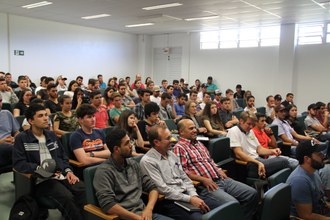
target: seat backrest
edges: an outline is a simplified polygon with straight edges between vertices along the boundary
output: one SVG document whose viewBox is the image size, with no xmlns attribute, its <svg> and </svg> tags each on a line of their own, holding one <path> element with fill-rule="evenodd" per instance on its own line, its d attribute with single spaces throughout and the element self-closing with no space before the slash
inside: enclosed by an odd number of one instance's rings
<svg viewBox="0 0 330 220">
<path fill-rule="evenodd" d="M 61 140 L 64 150 L 67 155 L 69 159 L 76 159 L 72 150 L 69 144 L 70 142 L 70 137 L 72 133 L 73 132 L 68 132 L 70 133 L 66 133 L 61 136 Z"/>
<path fill-rule="evenodd" d="M 240 110 L 238 111 L 234 111 L 232 112 L 234 116 L 235 115 L 237 118 L 238 119 L 240 119 L 240 115 L 243 111 L 244 110 Z"/>
<path fill-rule="evenodd" d="M 296 117 L 298 118 L 297 119 L 299 123 L 299 127 L 300 125 L 302 129 L 305 130 L 306 130 L 306 127 L 304 121 L 307 116 L 308 115 L 300 115 Z"/>
<path fill-rule="evenodd" d="M 114 127 L 112 125 L 111 127 L 103 128 L 101 129 L 105 136 L 105 137 L 112 131 Z"/>
<path fill-rule="evenodd" d="M 258 113 L 262 114 L 266 114 L 266 108 L 264 107 L 257 107 L 256 109 Z"/>
<path fill-rule="evenodd" d="M 207 213 L 202 216 L 202 220 L 220 220 L 224 219 L 225 220 L 229 219 L 238 220 L 242 220 L 244 219 L 243 212 L 238 202 L 234 201 L 230 201 L 214 209 Z"/>
<path fill-rule="evenodd" d="M 221 166 L 222 165 L 225 163 L 227 163 L 234 160 L 232 157 L 232 152 L 230 146 L 230 139 L 227 137 L 222 137 L 218 138 L 215 138 L 210 140 L 209 143 L 209 152 L 211 157 L 214 161 L 216 163 Z"/>
<path fill-rule="evenodd" d="M 245 108 L 245 106 L 244 99 L 242 98 L 237 98 L 236 101 L 240 107 Z"/>
<path fill-rule="evenodd" d="M 169 120 L 165 120 L 165 122 L 167 126 L 170 131 L 177 131 L 178 130 L 177 126 L 173 120 L 171 119 L 167 119 Z"/>
<path fill-rule="evenodd" d="M 291 186 L 285 183 L 280 183 L 267 191 L 264 195 L 264 197 L 261 216 L 260 220 L 284 220 L 289 219 L 290 213 L 291 191 Z"/>
<path fill-rule="evenodd" d="M 283 169 L 279 171 L 268 177 L 269 188 L 271 188 L 281 183 L 285 183 L 287 179 L 291 173 L 291 169 L 290 168 L 287 168 Z"/>
<path fill-rule="evenodd" d="M 87 204 L 92 204 L 96 206 L 99 206 L 98 201 L 95 194 L 95 190 L 93 185 L 93 181 L 95 174 L 96 170 L 99 165 L 95 165 L 95 166 L 86 167 L 83 172 L 84 177 L 84 181 L 86 190 L 86 194 Z"/>
</svg>

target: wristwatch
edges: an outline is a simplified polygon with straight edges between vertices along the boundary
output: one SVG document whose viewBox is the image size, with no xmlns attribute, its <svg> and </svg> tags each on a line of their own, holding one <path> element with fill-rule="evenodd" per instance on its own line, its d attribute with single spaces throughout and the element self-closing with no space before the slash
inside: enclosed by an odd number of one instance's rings
<svg viewBox="0 0 330 220">
<path fill-rule="evenodd" d="M 90 157 L 94 157 L 95 156 L 93 152 L 91 150 L 90 155 Z"/>
</svg>

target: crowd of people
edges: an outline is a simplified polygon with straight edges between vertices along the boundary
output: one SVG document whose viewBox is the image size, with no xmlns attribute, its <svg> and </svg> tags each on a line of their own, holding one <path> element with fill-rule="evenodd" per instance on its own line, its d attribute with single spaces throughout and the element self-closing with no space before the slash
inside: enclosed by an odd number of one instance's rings
<svg viewBox="0 0 330 220">
<path fill-rule="evenodd" d="M 12 164 L 17 171 L 30 174 L 42 168 L 43 161 L 54 159 L 58 169 L 50 179 L 36 179 L 36 195 L 51 196 L 63 205 L 60 210 L 66 218 L 82 219 L 85 198 L 84 185 L 71 169 L 59 138 L 66 133 L 70 133 L 69 145 L 77 160 L 87 166 L 101 164 L 95 173 L 94 185 L 99 203 L 103 211 L 110 214 L 115 214 L 124 219 L 201 219 L 201 215 L 229 201 L 236 201 L 240 203 L 246 219 L 253 219 L 257 211 L 258 197 L 255 189 L 243 183 L 231 179 L 215 164 L 203 143 L 197 140 L 198 135 L 210 138 L 229 137 L 232 150 L 236 158 L 247 163 L 247 176 L 254 178 L 265 178 L 285 168 L 289 168 L 293 171 L 288 180 L 292 188 L 292 201 L 291 214 L 304 219 L 321 219 L 330 213 L 318 202 L 330 195 L 330 165 L 324 165 L 323 160 L 327 158 L 330 135 L 329 117 L 330 105 L 319 101 L 308 106 L 303 126 L 297 118 L 297 108 L 294 102 L 294 94 L 288 93 L 283 101 L 280 94 L 270 95 L 265 98 L 265 113 L 258 112 L 252 92 L 243 90 L 239 83 L 236 87 L 236 92 L 228 88 L 223 95 L 210 75 L 204 84 L 198 78 L 191 87 L 184 79 L 173 80 L 171 85 L 165 78 L 159 86 L 149 77 L 143 82 L 140 74 L 136 74 L 133 84 L 130 77 L 118 79 L 113 77 L 104 82 L 102 75 L 89 79 L 87 85 L 83 85 L 83 76 L 78 76 L 66 86 L 67 78 L 61 75 L 56 78 L 42 76 L 39 88 L 26 76 L 19 76 L 16 84 L 12 79 L 12 74 L 0 72 L 0 167 Z M 273 131 L 267 125 L 278 126 L 278 138 L 290 146 L 290 155 L 283 155 Z M 195 212 L 188 212 L 178 206 L 176 202 L 189 203 L 201 211 Z M 140 201 L 142 190 L 150 193 L 147 205 Z M 177 130 L 170 130 L 165 126 L 169 120 L 177 125 Z M 173 148 L 171 141 L 172 133 L 176 133 L 179 137 Z M 166 199 L 156 203 L 159 192 L 164 195 Z M 115 127 L 107 136 L 101 129 Z M 128 158 L 142 156 L 140 164 Z M 24 122 L 20 125 L 14 117 L 25 117 Z M 196 189 L 191 180 L 199 181 L 202 185 Z M 239 111 L 239 117 L 234 116 Z"/>
</svg>

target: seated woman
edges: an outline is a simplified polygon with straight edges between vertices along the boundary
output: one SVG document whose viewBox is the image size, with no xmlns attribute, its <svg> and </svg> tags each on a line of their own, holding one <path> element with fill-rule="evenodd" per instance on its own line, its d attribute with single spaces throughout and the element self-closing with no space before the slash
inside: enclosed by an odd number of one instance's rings
<svg viewBox="0 0 330 220">
<path fill-rule="evenodd" d="M 78 87 L 78 82 L 77 84 L 76 80 L 73 80 L 69 83 L 68 90 L 64 92 L 64 95 L 68 95 L 71 99 L 73 99 L 74 93 L 74 92 Z"/>
<path fill-rule="evenodd" d="M 21 115 L 25 115 L 25 112 L 30 105 L 30 101 L 32 97 L 32 93 L 31 90 L 27 89 L 23 89 L 20 93 L 19 101 L 15 106 L 13 112 L 13 116 L 16 117 Z"/>
<path fill-rule="evenodd" d="M 74 154 L 78 161 L 85 165 L 89 165 L 103 162 L 110 156 L 110 152 L 106 145 L 105 136 L 102 130 L 98 129 L 95 129 L 95 118 L 96 108 L 89 104 L 83 104 L 77 109 L 76 114 L 81 128 L 72 133 L 70 137 L 70 143 L 69 145 Z"/>
<path fill-rule="evenodd" d="M 196 127 L 199 134 L 205 134 L 207 133 L 207 129 L 205 128 L 200 120 L 199 116 L 195 115 L 197 114 L 197 106 L 196 102 L 190 100 L 185 103 L 185 114 L 178 120 L 185 119 L 190 119 L 194 122 Z"/>
<path fill-rule="evenodd" d="M 121 128 L 127 131 L 127 133 L 130 138 L 131 143 L 132 147 L 132 156 L 137 156 L 142 155 L 144 154 L 137 153 L 137 148 L 139 152 L 145 152 L 149 150 L 149 148 L 145 148 L 144 146 L 144 142 L 141 134 L 138 128 L 137 123 L 137 118 L 135 114 L 132 110 L 126 110 L 121 113 L 117 126 L 117 127 Z"/>
<path fill-rule="evenodd" d="M 141 84 L 142 84 L 141 80 L 135 80 L 134 85 L 134 89 L 132 91 L 134 95 L 134 97 L 138 98 L 139 97 L 138 92 L 139 89 L 141 89 Z"/>
<path fill-rule="evenodd" d="M 74 92 L 73 98 L 72 101 L 72 109 L 78 109 L 83 102 L 84 92 L 81 88 L 76 88 Z"/>
<path fill-rule="evenodd" d="M 110 86 L 106 88 L 103 95 L 104 99 L 103 100 L 103 104 L 108 107 L 106 108 L 109 110 L 113 108 L 114 108 L 114 106 L 113 101 L 111 97 L 113 93 L 117 91 L 115 87 L 111 86 Z"/>
<path fill-rule="evenodd" d="M 77 119 L 75 110 L 71 110 L 72 106 L 72 102 L 70 97 L 66 95 L 64 95 L 59 98 L 59 103 L 61 104 L 62 110 L 61 112 L 57 112 L 54 117 L 54 132 L 58 135 L 56 136 L 60 137 L 65 133 L 72 132 L 78 129 L 79 128 L 78 119 Z"/>
<path fill-rule="evenodd" d="M 217 109 L 217 103 L 213 101 L 206 104 L 202 114 L 202 119 L 203 123 L 207 130 L 207 135 L 211 137 L 224 136 L 226 136 L 227 132 L 225 131 L 223 123 L 222 123 L 219 115 Z"/>
<path fill-rule="evenodd" d="M 287 121 L 296 132 L 297 133 L 301 135 L 305 135 L 304 128 L 304 127 L 299 121 L 297 118 L 297 109 L 296 105 L 292 104 L 289 104 L 286 108 L 287 113 L 286 118 Z"/>
</svg>

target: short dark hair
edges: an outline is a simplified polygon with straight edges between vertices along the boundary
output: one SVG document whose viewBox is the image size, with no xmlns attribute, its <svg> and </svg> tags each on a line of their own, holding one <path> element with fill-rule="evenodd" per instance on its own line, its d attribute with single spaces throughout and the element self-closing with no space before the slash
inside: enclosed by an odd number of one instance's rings
<svg viewBox="0 0 330 220">
<path fill-rule="evenodd" d="M 266 97 L 266 98 L 267 103 L 272 96 L 273 98 L 273 95 L 270 95 Z"/>
<path fill-rule="evenodd" d="M 118 89 L 123 86 L 126 88 L 126 84 L 122 83 L 119 83 L 118 88 Z"/>
<path fill-rule="evenodd" d="M 157 105 L 158 104 L 154 102 L 150 102 L 148 103 L 144 106 L 145 116 L 147 119 L 153 112 L 155 113 L 159 113 L 160 109 L 161 108 Z"/>
<path fill-rule="evenodd" d="M 152 92 L 148 89 L 139 89 L 138 92 L 139 95 L 143 97 L 145 93 L 149 93 L 151 96 Z"/>
<path fill-rule="evenodd" d="M 172 99 L 172 96 L 168 93 L 164 92 L 163 94 L 162 92 L 161 99 L 161 100 L 170 99 Z"/>
<path fill-rule="evenodd" d="M 26 80 L 26 77 L 22 75 L 21 74 L 18 78 L 18 82 L 17 80 L 18 84 L 21 80 Z"/>
<path fill-rule="evenodd" d="M 192 94 L 197 94 L 199 93 L 195 90 L 191 90 L 189 93 L 191 97 Z"/>
<path fill-rule="evenodd" d="M 82 76 L 78 76 L 77 75 L 76 80 L 81 79 L 83 80 L 83 77 Z"/>
<path fill-rule="evenodd" d="M 172 85 L 168 85 L 166 89 L 174 88 L 174 86 Z"/>
<path fill-rule="evenodd" d="M 158 134 L 160 134 L 159 130 L 161 129 L 166 130 L 166 127 L 164 126 L 157 125 L 152 127 L 151 128 L 149 132 L 149 142 L 152 147 L 155 147 L 154 140 L 160 140 L 160 135 Z"/>
<path fill-rule="evenodd" d="M 67 95 L 63 95 L 59 97 L 58 100 L 59 103 L 62 104 L 64 103 L 64 100 L 70 98 L 71 100 L 71 97 Z"/>
<path fill-rule="evenodd" d="M 179 93 L 179 96 L 178 94 L 177 99 L 179 99 L 183 97 L 186 99 L 187 99 L 187 97 L 185 93 Z"/>
<path fill-rule="evenodd" d="M 263 117 L 267 118 L 266 117 L 266 115 L 261 113 L 256 113 L 255 115 L 257 119 L 258 120 Z"/>
<path fill-rule="evenodd" d="M 107 146 L 112 154 L 114 151 L 114 147 L 116 146 L 120 146 L 121 142 L 121 141 L 126 135 L 127 134 L 125 130 L 121 128 L 115 127 L 112 131 L 107 134 L 106 138 L 106 142 Z"/>
<path fill-rule="evenodd" d="M 38 98 L 34 98 L 30 103 L 30 105 L 37 104 L 44 104 L 45 101 L 42 99 Z"/>
<path fill-rule="evenodd" d="M 90 85 L 94 86 L 97 80 L 92 78 L 91 78 L 88 80 L 88 84 L 92 84 Z"/>
<path fill-rule="evenodd" d="M 0 77 L 0 81 L 5 81 L 5 78 L 4 77 Z"/>
<path fill-rule="evenodd" d="M 83 118 L 87 115 L 94 115 L 96 112 L 96 108 L 93 106 L 89 104 L 82 104 L 76 111 L 77 118 Z"/>
<path fill-rule="evenodd" d="M 180 82 L 177 80 L 173 80 L 173 84 L 178 83 Z"/>
<path fill-rule="evenodd" d="M 229 89 L 227 89 L 225 93 L 226 94 L 227 94 L 232 92 L 233 94 L 233 90 Z"/>
<path fill-rule="evenodd" d="M 251 95 L 246 98 L 247 101 L 251 99 L 251 98 L 255 99 L 255 97 Z"/>
<path fill-rule="evenodd" d="M 102 76 L 103 78 L 103 75 L 102 74 L 98 74 L 97 77 L 98 78 Z"/>
<path fill-rule="evenodd" d="M 286 97 L 290 96 L 294 96 L 294 94 L 292 93 L 288 93 L 287 92 Z"/>
<path fill-rule="evenodd" d="M 28 121 L 29 119 L 33 119 L 33 118 L 37 111 L 46 110 L 46 109 L 43 105 L 37 104 L 32 104 L 32 106 L 31 104 L 27 110 L 26 109 L 25 116 Z"/>
<path fill-rule="evenodd" d="M 161 82 L 163 84 L 165 82 L 169 82 L 165 79 L 164 78 Z"/>
<path fill-rule="evenodd" d="M 237 84 L 236 87 L 236 88 L 240 88 L 241 89 L 242 88 L 241 84 Z"/>
<path fill-rule="evenodd" d="M 230 99 L 226 97 L 225 97 L 221 99 L 220 102 L 222 104 L 226 101 L 230 101 Z"/>
<path fill-rule="evenodd" d="M 54 78 L 50 77 L 47 77 L 45 80 L 46 85 L 47 84 L 52 81 L 55 81 Z"/>
<path fill-rule="evenodd" d="M 53 83 L 51 83 L 47 85 L 47 91 L 51 90 L 53 88 L 57 88 L 57 86 Z"/>
<path fill-rule="evenodd" d="M 100 90 L 95 90 L 91 92 L 90 95 L 91 100 L 92 99 L 96 96 L 100 94 L 102 95 L 102 94 Z"/>
</svg>

